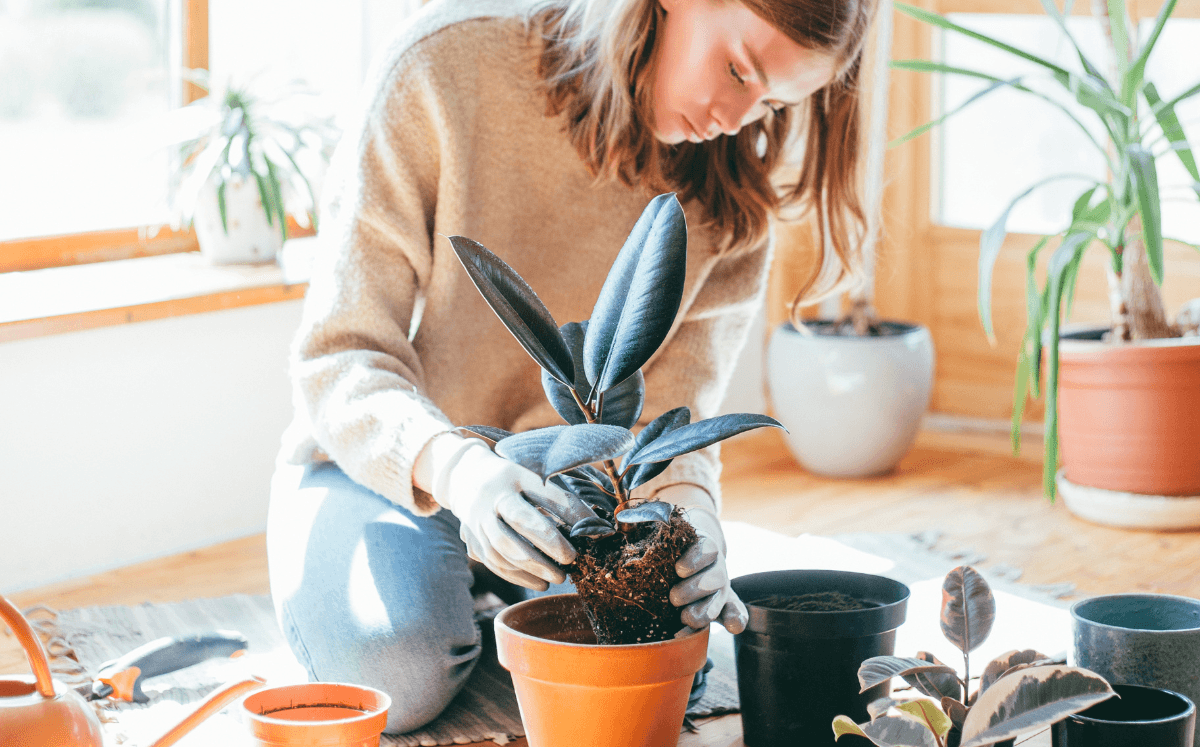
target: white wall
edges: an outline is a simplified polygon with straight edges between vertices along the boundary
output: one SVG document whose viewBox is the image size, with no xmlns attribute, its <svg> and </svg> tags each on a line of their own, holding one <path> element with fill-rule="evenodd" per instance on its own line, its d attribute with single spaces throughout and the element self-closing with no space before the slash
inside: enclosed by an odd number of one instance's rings
<svg viewBox="0 0 1200 747">
<path fill-rule="evenodd" d="M 131 324 L 0 344 L 0 592 L 10 592 L 195 548 L 264 530 L 269 480 L 280 437 L 290 418 L 290 391 L 286 373 L 287 348 L 300 319 L 300 300 Z"/>
<path fill-rule="evenodd" d="M 287 348 L 300 319 L 300 300 L 180 317 L 0 344 L 0 593 L 7 593 L 184 551 L 264 531 L 269 480 L 280 436 L 291 416 L 290 391 L 286 373 Z M 722 412 L 765 412 L 762 379 L 763 320 L 759 316 L 735 371 Z"/>
</svg>

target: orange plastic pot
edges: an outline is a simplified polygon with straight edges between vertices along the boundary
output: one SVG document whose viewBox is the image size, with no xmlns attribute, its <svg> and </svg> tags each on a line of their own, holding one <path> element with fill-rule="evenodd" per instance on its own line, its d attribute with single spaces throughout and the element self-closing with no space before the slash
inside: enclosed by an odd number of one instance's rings
<svg viewBox="0 0 1200 747">
<path fill-rule="evenodd" d="M 269 688 L 246 698 L 242 705 L 247 710 L 251 734 L 261 747 L 378 747 L 391 702 L 389 696 L 378 690 L 364 686 L 336 683 L 311 683 Z"/>
<path fill-rule="evenodd" d="M 1195 440 L 1200 429 L 1200 339 L 1189 338 L 1114 345 L 1064 334 L 1060 349 L 1059 412 L 1059 441 L 1065 475 L 1072 483 L 1115 491 L 1162 496 L 1200 496 L 1200 451 Z"/>
<path fill-rule="evenodd" d="M 511 672 L 529 747 L 673 747 L 678 743 L 693 676 L 707 662 L 708 629 L 680 638 L 655 643 L 605 646 L 597 645 L 577 594 L 538 597 L 506 608 L 495 620 L 499 662 Z"/>
</svg>

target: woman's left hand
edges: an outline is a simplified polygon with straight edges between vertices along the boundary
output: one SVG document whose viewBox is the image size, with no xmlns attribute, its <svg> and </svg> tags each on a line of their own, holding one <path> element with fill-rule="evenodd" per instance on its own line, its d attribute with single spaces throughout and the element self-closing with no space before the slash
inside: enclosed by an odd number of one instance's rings
<svg viewBox="0 0 1200 747">
<path fill-rule="evenodd" d="M 674 605 L 682 608 L 682 621 L 691 628 L 703 629 L 716 620 L 732 634 L 742 633 L 747 623 L 748 616 L 745 606 L 731 587 L 726 565 L 726 546 L 719 519 L 711 508 L 712 501 L 707 492 L 696 486 L 682 484 L 666 487 L 656 495 L 656 499 L 672 503 L 684 509 L 684 517 L 696 530 L 698 538 L 676 562 L 676 572 L 683 580 L 670 589 L 670 601 Z"/>
</svg>

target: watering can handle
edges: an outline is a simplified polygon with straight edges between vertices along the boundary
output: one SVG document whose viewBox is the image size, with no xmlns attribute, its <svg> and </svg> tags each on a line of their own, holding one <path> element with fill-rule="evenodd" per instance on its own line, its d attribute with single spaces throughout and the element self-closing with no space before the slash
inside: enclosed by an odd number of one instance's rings
<svg viewBox="0 0 1200 747">
<path fill-rule="evenodd" d="M 21 644 L 36 680 L 36 689 L 39 694 L 47 699 L 56 697 L 47 654 L 42 642 L 28 622 L 16 607 L 4 596 L 0 595 L 0 615 L 14 633 Z"/>
</svg>

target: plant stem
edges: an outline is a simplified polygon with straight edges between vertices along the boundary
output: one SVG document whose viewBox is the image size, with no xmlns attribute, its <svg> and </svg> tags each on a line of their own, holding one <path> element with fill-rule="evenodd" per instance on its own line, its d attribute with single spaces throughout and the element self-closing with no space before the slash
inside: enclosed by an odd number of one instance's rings
<svg viewBox="0 0 1200 747">
<path fill-rule="evenodd" d="M 616 464 L 613 460 L 606 460 L 602 463 L 605 472 L 612 482 L 617 505 L 614 511 L 614 516 L 628 500 L 626 493 L 622 488 Z M 602 402 L 602 396 L 598 397 L 597 410 L 593 411 L 589 403 L 584 402 L 575 390 L 571 388 L 572 395 L 589 424 L 596 423 L 600 418 L 599 408 Z"/>
</svg>

